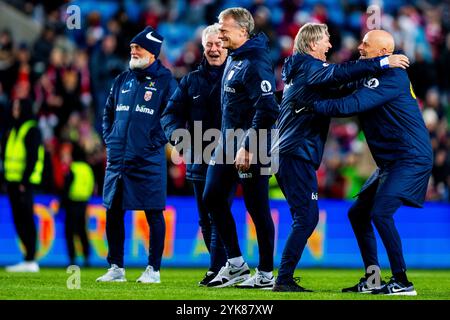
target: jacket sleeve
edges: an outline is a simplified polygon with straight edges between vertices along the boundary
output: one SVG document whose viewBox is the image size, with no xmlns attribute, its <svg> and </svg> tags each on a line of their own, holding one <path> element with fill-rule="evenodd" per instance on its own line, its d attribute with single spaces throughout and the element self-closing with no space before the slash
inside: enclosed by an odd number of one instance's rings
<svg viewBox="0 0 450 320">
<path fill-rule="evenodd" d="M 389 68 L 388 57 L 377 57 L 372 59 L 362 59 L 339 64 L 328 64 L 316 59 L 312 60 L 306 71 L 307 85 L 340 85 L 348 82 L 355 81 L 359 79 L 382 70 Z"/>
<path fill-rule="evenodd" d="M 120 75 L 115 79 L 110 91 L 109 95 L 107 99 L 103 114 L 102 131 L 103 140 L 104 140 L 106 144 L 106 138 L 110 131 L 113 123 L 114 122 L 116 102 L 117 93 L 120 88 Z"/>
<path fill-rule="evenodd" d="M 251 128 L 258 132 L 259 129 L 265 129 L 270 130 L 273 125 L 276 121 L 279 113 L 279 106 L 276 100 L 275 92 L 276 86 L 274 73 L 270 64 L 266 62 L 262 62 L 258 61 L 257 65 L 254 64 L 249 67 L 244 75 L 244 83 L 246 87 L 247 93 L 255 112 L 252 122 Z M 249 138 L 248 133 L 243 141 L 242 146 L 247 150 L 249 150 Z"/>
<path fill-rule="evenodd" d="M 181 128 L 185 128 L 187 118 L 188 102 L 189 98 L 188 93 L 188 75 L 182 78 L 180 83 L 174 91 L 170 98 L 164 111 L 161 118 L 161 125 L 165 133 L 167 139 L 172 143 L 171 137 L 173 132 L 177 129 Z"/>
<path fill-rule="evenodd" d="M 34 170 L 36 163 L 38 159 L 38 150 L 41 143 L 41 134 L 39 128 L 34 127 L 30 129 L 25 138 L 25 146 L 27 151 L 26 154 L 26 163 L 21 182 L 23 184 L 28 184 L 30 177 Z"/>
<path fill-rule="evenodd" d="M 161 104 L 160 109 L 160 114 L 162 115 L 164 112 L 171 98 L 178 86 L 178 84 L 176 80 L 171 76 L 169 81 L 168 83 L 167 90 Z"/>
<path fill-rule="evenodd" d="M 323 100 L 314 102 L 314 112 L 331 117 L 348 117 L 370 110 L 374 108 L 381 107 L 399 95 L 399 87 L 395 75 L 383 75 L 378 78 L 373 78 L 365 82 L 363 86 L 354 93 L 346 97 L 338 99 Z"/>
</svg>

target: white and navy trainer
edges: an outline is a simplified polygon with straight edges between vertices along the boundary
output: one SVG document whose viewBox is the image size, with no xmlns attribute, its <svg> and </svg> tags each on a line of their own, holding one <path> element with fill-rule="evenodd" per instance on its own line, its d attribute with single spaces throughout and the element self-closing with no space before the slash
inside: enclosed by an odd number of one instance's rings
<svg viewBox="0 0 450 320">
<path fill-rule="evenodd" d="M 272 275 L 270 278 L 265 276 L 263 273 L 256 268 L 255 271 L 256 271 L 254 275 L 248 279 L 241 283 L 236 286 L 237 288 L 252 289 L 272 289 L 275 283 L 275 277 Z"/>
<path fill-rule="evenodd" d="M 245 262 L 239 267 L 233 265 L 227 261 L 225 266 L 221 268 L 219 272 L 216 277 L 207 284 L 207 287 L 212 287 L 219 288 L 231 286 L 238 283 L 246 280 L 250 278 L 250 270 L 248 266 Z"/>
<path fill-rule="evenodd" d="M 360 280 L 357 284 L 351 287 L 346 288 L 342 289 L 342 292 L 357 293 L 364 293 L 362 294 L 370 293 L 375 290 L 380 289 L 387 283 L 381 279 L 380 286 L 376 286 L 370 285 L 365 277 L 364 277 L 360 279 Z"/>
<path fill-rule="evenodd" d="M 398 281 L 393 277 L 392 277 L 389 282 L 380 288 L 381 289 L 376 289 L 371 292 L 372 294 L 389 295 L 399 295 L 416 296 L 417 294 L 412 282 L 403 283 L 403 282 Z"/>
</svg>

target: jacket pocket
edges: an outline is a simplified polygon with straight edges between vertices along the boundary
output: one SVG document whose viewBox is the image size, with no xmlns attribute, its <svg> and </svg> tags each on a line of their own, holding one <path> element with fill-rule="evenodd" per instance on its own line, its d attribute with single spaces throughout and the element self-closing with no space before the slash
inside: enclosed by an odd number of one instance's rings
<svg viewBox="0 0 450 320">
<path fill-rule="evenodd" d="M 104 138 L 105 144 L 108 144 L 109 140 L 110 137 L 116 126 L 116 124 L 118 120 L 114 120 L 109 130 L 105 133 Z"/>
</svg>

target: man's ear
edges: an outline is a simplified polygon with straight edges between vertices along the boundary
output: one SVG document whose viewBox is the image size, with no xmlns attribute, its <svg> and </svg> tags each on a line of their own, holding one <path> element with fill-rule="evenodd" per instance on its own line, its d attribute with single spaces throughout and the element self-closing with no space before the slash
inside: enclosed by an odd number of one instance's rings
<svg viewBox="0 0 450 320">
<path fill-rule="evenodd" d="M 246 28 L 241 28 L 241 33 L 242 37 L 246 38 L 250 38 L 250 36 L 246 30 L 244 29 Z"/>
<path fill-rule="evenodd" d="M 149 60 L 151 63 L 155 61 L 156 59 L 155 55 L 150 52 L 149 53 Z"/>
</svg>

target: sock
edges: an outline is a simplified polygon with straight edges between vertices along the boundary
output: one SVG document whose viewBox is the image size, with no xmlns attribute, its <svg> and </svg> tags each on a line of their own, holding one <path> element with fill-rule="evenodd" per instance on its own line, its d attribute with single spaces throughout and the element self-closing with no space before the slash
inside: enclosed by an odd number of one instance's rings
<svg viewBox="0 0 450 320">
<path fill-rule="evenodd" d="M 239 267 L 243 265 L 245 261 L 244 260 L 242 256 L 238 256 L 240 257 L 236 257 L 234 258 L 228 259 L 228 262 L 234 266 Z"/>
<path fill-rule="evenodd" d="M 264 271 L 259 271 L 263 276 L 269 279 L 271 279 L 273 277 L 273 273 L 272 271 L 268 272 Z"/>
</svg>

